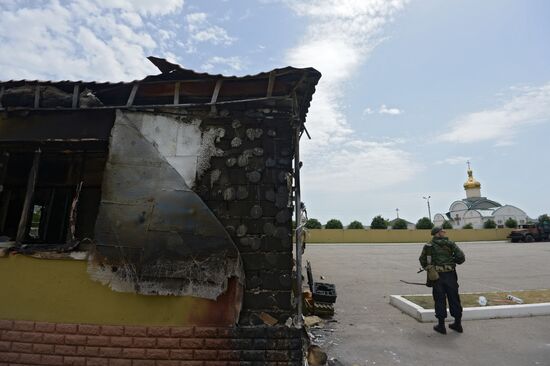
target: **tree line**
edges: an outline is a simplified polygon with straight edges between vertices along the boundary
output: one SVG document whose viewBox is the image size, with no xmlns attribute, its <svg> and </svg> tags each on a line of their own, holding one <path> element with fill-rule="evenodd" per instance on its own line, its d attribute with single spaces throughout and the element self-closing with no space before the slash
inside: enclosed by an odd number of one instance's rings
<svg viewBox="0 0 550 366">
<path fill-rule="evenodd" d="M 379 214 L 372 219 L 370 226 L 371 229 L 387 229 L 389 228 L 397 230 L 408 229 L 407 221 L 399 218 L 392 221 L 384 218 Z M 423 229 L 427 230 L 431 229 L 435 226 L 428 217 L 422 217 L 415 225 L 415 229 Z M 329 219 L 324 226 L 325 229 L 345 229 L 341 221 L 337 219 Z M 323 227 L 320 221 L 314 218 L 310 218 L 305 224 L 306 229 L 322 229 Z M 364 229 L 364 225 L 360 221 L 354 220 L 347 227 L 347 229 Z M 504 226 L 508 228 L 518 228 L 518 223 L 514 218 L 510 218 L 505 221 Z M 485 229 L 493 229 L 497 227 L 497 225 L 494 220 L 489 219 L 482 224 Z M 538 222 L 550 221 L 549 215 L 544 214 L 538 217 Z M 442 226 L 445 229 L 452 229 L 453 227 L 450 221 L 445 221 Z M 467 224 L 461 227 L 463 229 L 473 229 L 472 224 Z"/>
</svg>

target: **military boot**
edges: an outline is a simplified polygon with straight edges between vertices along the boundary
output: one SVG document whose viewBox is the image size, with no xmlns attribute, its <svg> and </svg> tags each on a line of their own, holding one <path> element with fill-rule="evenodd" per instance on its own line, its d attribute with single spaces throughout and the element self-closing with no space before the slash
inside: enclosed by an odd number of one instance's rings
<svg viewBox="0 0 550 366">
<path fill-rule="evenodd" d="M 433 327 L 433 329 L 437 332 L 442 334 L 446 334 L 446 331 L 444 319 L 438 318 L 438 324 Z"/>
<path fill-rule="evenodd" d="M 449 323 L 449 328 L 452 329 L 457 332 L 462 333 L 463 333 L 463 328 L 461 324 L 461 318 L 455 318 L 455 319 L 454 323 L 450 324 Z"/>
</svg>

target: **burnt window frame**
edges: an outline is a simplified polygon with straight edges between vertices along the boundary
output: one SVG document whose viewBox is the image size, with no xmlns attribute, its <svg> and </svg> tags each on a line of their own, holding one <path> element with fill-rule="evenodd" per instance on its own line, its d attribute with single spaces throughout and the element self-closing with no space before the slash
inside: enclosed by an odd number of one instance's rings
<svg viewBox="0 0 550 366">
<path fill-rule="evenodd" d="M 85 239 L 93 240 L 93 232 L 101 198 L 101 186 L 108 154 L 107 143 L 96 141 L 92 143 L 80 141 L 66 144 L 61 143 L 19 144 L 0 144 L 0 151 L 0 227 L 0 235 L 19 248 L 25 247 L 33 250 L 74 249 Z M 33 154 L 32 163 L 28 168 L 26 184 L 13 185 L 7 184 L 10 167 L 10 156 Z M 70 160 L 66 168 L 60 171 L 67 176 L 66 184 L 58 182 L 48 185 L 43 173 L 44 163 L 55 160 L 57 156 L 64 156 L 66 160 Z M 63 220 L 51 230 L 58 230 L 58 235 L 52 241 L 47 235 L 50 223 L 46 222 L 52 218 L 56 192 L 62 196 L 58 198 L 57 206 L 62 202 L 62 211 L 56 213 L 57 219 Z M 30 234 L 33 218 L 33 209 L 36 205 L 43 208 L 38 229 L 38 238 L 33 238 Z M 24 189 L 24 199 L 23 206 L 10 207 L 13 191 L 20 195 Z M 83 215 L 87 222 L 79 222 L 78 212 L 82 197 L 86 202 L 86 209 L 92 213 Z M 7 215 L 19 215 L 17 229 L 14 236 L 14 220 L 12 217 L 11 228 L 6 228 Z M 76 168 L 81 170 L 75 173 L 67 171 Z M 95 172 L 96 177 L 89 178 L 94 175 L 90 171 Z M 79 176 L 76 180 L 70 175 Z"/>
</svg>

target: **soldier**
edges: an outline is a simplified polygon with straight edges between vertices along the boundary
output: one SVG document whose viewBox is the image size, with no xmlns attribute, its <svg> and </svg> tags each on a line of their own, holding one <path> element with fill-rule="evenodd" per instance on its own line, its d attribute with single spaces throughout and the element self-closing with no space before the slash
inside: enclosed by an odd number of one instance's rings
<svg viewBox="0 0 550 366">
<path fill-rule="evenodd" d="M 433 329 L 442 334 L 446 334 L 445 319 L 447 317 L 446 304 L 446 297 L 448 302 L 451 316 L 456 320 L 448 327 L 462 334 L 463 328 L 461 324 L 462 308 L 458 289 L 457 274 L 455 270 L 456 265 L 464 263 L 465 256 L 461 249 L 452 241 L 445 237 L 445 231 L 440 227 L 434 227 L 431 232 L 433 237 L 431 241 L 424 246 L 419 260 L 421 265 L 428 273 L 428 281 L 427 285 L 432 287 L 432 293 L 435 304 L 435 313 L 438 323 Z"/>
</svg>

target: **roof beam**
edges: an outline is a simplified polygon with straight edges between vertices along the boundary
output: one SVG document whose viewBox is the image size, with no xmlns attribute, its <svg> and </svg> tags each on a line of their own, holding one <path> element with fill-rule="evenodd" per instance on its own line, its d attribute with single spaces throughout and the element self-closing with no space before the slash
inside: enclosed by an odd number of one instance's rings
<svg viewBox="0 0 550 366">
<path fill-rule="evenodd" d="M 215 105 L 217 101 L 221 87 L 223 83 L 223 79 L 218 79 L 214 88 L 210 104 L 211 104 L 211 112 L 214 113 L 216 112 L 216 107 Z"/>
<path fill-rule="evenodd" d="M 75 109 L 78 107 L 79 95 L 79 89 L 80 85 L 78 83 L 74 85 L 73 90 L 72 104 L 72 108 Z"/>
<path fill-rule="evenodd" d="M 173 104 L 175 105 L 179 104 L 180 88 L 181 83 L 182 82 L 178 81 L 175 83 L 174 90 L 174 100 Z"/>
<path fill-rule="evenodd" d="M 139 87 L 139 83 L 134 83 L 133 86 L 129 96 L 128 100 L 126 104 L 126 107 L 132 106 L 133 103 Z"/>
<path fill-rule="evenodd" d="M 267 90 L 266 97 L 271 97 L 273 93 L 274 85 L 275 84 L 276 72 L 274 71 L 272 71 L 269 73 L 269 77 Z"/>
<path fill-rule="evenodd" d="M 39 108 L 40 92 L 40 86 L 38 83 L 35 88 L 34 103 L 34 109 Z"/>
</svg>

